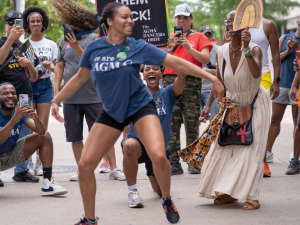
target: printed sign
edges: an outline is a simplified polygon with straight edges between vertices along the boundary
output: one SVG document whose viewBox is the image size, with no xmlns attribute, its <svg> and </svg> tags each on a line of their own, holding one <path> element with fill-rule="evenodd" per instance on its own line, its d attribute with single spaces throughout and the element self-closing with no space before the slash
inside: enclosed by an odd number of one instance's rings
<svg viewBox="0 0 300 225">
<path fill-rule="evenodd" d="M 24 57 L 29 60 L 30 60 L 31 64 L 35 67 L 39 64 L 39 59 L 36 55 L 34 50 L 29 40 L 27 39 L 20 47 L 16 49 L 13 53 L 16 58 L 19 57 Z M 28 75 L 28 72 L 25 68 L 25 70 Z"/>
<path fill-rule="evenodd" d="M 132 35 L 135 39 L 143 39 L 147 42 L 152 44 L 160 48 L 166 47 L 169 36 L 169 28 L 168 13 L 167 0 L 97 0 L 96 3 L 97 10 L 101 16 L 101 14 L 105 5 L 112 2 L 118 2 L 127 5 L 131 9 L 135 24 Z M 99 30 L 101 36 L 106 36 L 106 33 L 103 29 L 102 25 Z"/>
</svg>

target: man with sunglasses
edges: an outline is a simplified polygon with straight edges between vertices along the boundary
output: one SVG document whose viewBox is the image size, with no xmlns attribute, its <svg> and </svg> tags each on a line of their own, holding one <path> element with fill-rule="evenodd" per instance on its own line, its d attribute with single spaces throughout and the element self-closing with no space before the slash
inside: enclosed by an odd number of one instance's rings
<svg viewBox="0 0 300 225">
<path fill-rule="evenodd" d="M 35 82 L 38 76 L 37 72 L 29 60 L 23 57 L 19 57 L 17 60 L 13 55 L 13 52 L 22 44 L 19 40 L 20 36 L 25 32 L 20 26 L 15 27 L 15 19 L 22 19 L 22 13 L 15 11 L 11 11 L 6 14 L 5 20 L 6 22 L 5 27 L 6 35 L 0 38 L 0 84 L 6 82 L 11 83 L 15 87 L 18 97 L 20 93 L 21 94 L 28 94 L 29 99 L 32 100 L 32 91 L 30 81 Z M 15 175 L 13 178 L 14 181 L 33 182 L 38 182 L 39 178 L 31 175 L 28 171 L 27 162 L 25 162 L 15 167 Z M 19 138 L 25 137 L 26 135 L 30 134 L 30 130 L 25 125 L 20 132 Z M 27 68 L 29 77 L 27 75 L 24 68 Z"/>
</svg>

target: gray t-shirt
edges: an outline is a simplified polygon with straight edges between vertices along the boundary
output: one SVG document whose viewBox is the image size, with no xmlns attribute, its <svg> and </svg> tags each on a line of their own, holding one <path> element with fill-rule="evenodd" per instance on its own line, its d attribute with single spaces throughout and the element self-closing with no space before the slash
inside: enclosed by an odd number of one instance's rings
<svg viewBox="0 0 300 225">
<path fill-rule="evenodd" d="M 213 47 L 210 53 L 210 62 L 212 66 L 217 67 L 217 65 L 216 54 L 219 47 L 219 46 L 212 44 Z M 204 92 L 210 92 L 212 84 L 210 81 L 203 79 L 202 80 L 202 87 L 201 91 Z M 208 66 L 205 64 L 203 64 L 203 68 Z"/>
<path fill-rule="evenodd" d="M 64 85 L 78 72 L 79 68 L 79 64 L 80 60 L 76 53 L 66 41 L 63 38 L 60 42 L 56 62 L 58 63 L 64 61 L 65 66 L 64 67 L 63 80 L 64 78 Z M 74 93 L 67 98 L 63 103 L 66 104 L 92 104 L 101 102 L 101 101 L 93 85 L 92 79 L 90 77 L 83 86 Z M 83 50 L 91 42 L 98 38 L 97 34 L 92 33 L 85 37 L 79 41 L 79 45 Z"/>
</svg>

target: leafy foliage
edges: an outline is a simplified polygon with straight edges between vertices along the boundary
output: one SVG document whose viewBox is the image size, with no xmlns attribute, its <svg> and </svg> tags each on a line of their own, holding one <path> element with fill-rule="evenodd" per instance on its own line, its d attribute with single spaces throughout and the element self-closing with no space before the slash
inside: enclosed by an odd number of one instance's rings
<svg viewBox="0 0 300 225">
<path fill-rule="evenodd" d="M 55 14 L 53 9 L 51 5 L 48 1 L 44 0 L 25 0 L 25 7 L 32 6 L 38 6 L 44 9 L 48 14 L 50 18 L 50 24 L 48 30 L 45 32 L 44 37 L 52 40 L 58 44 L 63 37 L 63 29 L 60 23 L 55 22 Z M 4 26 L 5 22 L 5 16 L 7 12 L 12 11 L 12 5 L 10 0 L 0 0 L 1 7 L 0 16 L 0 32 L 1 36 L 5 34 Z M 74 0 L 76 3 L 90 10 L 91 11 L 96 12 L 95 4 L 88 0 Z"/>
</svg>

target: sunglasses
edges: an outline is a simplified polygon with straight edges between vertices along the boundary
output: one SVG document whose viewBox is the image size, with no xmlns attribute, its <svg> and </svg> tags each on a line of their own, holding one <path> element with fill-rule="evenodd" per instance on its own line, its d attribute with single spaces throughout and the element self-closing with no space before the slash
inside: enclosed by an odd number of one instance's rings
<svg viewBox="0 0 300 225">
<path fill-rule="evenodd" d="M 6 24 L 10 25 L 8 26 L 13 26 L 15 23 L 15 21 L 7 21 Z"/>
<path fill-rule="evenodd" d="M 233 20 L 229 19 L 223 19 L 223 23 L 226 27 L 227 26 L 231 24 L 232 25 L 233 24 Z"/>
</svg>

